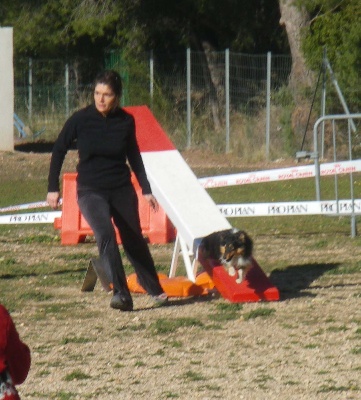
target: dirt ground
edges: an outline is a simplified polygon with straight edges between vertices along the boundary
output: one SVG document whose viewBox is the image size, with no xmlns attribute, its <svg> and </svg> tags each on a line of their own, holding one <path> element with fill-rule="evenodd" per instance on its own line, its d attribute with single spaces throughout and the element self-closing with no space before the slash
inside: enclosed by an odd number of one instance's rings
<svg viewBox="0 0 361 400">
<path fill-rule="evenodd" d="M 30 298 L 21 302 L 22 307 L 11 311 L 21 336 L 30 346 L 32 353 L 32 366 L 28 379 L 18 388 L 23 399 L 111 399 L 229 399 L 264 400 L 361 399 L 361 289 L 360 246 L 350 240 L 338 245 L 338 238 L 317 237 L 311 233 L 305 237 L 284 237 L 271 234 L 258 237 L 255 244 L 255 256 L 260 265 L 287 265 L 282 269 L 273 268 L 268 274 L 270 281 L 280 292 L 280 301 L 247 303 L 235 306 L 216 295 L 193 298 L 172 298 L 168 307 L 153 309 L 147 295 L 134 294 L 135 311 L 130 313 L 118 312 L 109 308 L 110 296 L 97 285 L 93 293 L 80 292 L 84 267 L 68 271 L 67 260 L 96 255 L 94 243 L 63 248 L 58 242 L 50 243 L 21 240 L 21 231 L 4 231 L 0 235 L 0 262 L 10 256 L 23 265 L 42 265 L 59 264 L 59 273 L 16 276 L 19 285 L 26 285 L 28 293 L 42 293 L 43 299 Z M 47 176 L 48 153 L 0 153 L 0 168 L 2 179 L 7 179 L 15 173 L 25 179 Z M 242 166 L 239 159 L 194 151 L 182 154 L 192 168 L 204 171 L 218 165 L 220 173 L 236 168 L 244 171 L 251 166 Z M 155 259 L 171 259 L 172 246 L 150 246 Z M 271 165 L 252 165 L 253 170 L 263 167 L 277 168 L 294 162 L 281 160 Z M 0 286 L 12 284 L 11 277 L 0 272 Z M 64 168 L 72 170 L 77 156 L 72 152 Z"/>
</svg>

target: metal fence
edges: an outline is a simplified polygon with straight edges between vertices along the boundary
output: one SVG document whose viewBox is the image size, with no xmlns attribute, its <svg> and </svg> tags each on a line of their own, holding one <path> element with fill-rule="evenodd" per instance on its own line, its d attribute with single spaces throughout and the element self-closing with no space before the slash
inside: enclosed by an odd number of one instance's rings
<svg viewBox="0 0 361 400">
<path fill-rule="evenodd" d="M 134 105 L 147 104 L 151 109 L 179 149 L 198 147 L 218 152 L 232 152 L 250 161 L 293 156 L 300 148 L 303 137 L 308 137 L 308 143 L 312 144 L 311 103 L 315 103 L 313 121 L 317 118 L 322 94 L 310 93 L 303 94 L 303 104 L 294 104 L 293 95 L 288 84 L 292 63 L 291 56 L 266 54 L 254 55 L 229 52 L 194 52 L 189 50 L 182 53 L 164 55 L 151 52 L 136 59 L 130 59 L 124 56 L 121 51 L 113 51 L 106 54 L 104 66 L 120 70 L 124 83 L 123 105 Z M 88 60 L 29 60 L 15 60 L 15 112 L 28 128 L 28 138 L 32 138 L 39 131 L 43 140 L 54 140 L 66 118 L 74 111 L 91 101 L 91 83 L 96 71 L 103 67 Z M 330 82 L 327 92 L 328 106 L 323 111 L 327 113 L 339 112 L 336 92 Z M 346 102 L 348 90 L 361 90 L 358 88 L 342 88 Z"/>
<path fill-rule="evenodd" d="M 327 115 L 320 118 L 315 122 L 313 129 L 313 149 L 309 152 L 299 152 L 295 155 L 301 158 L 307 157 L 314 160 L 315 168 L 315 192 L 317 201 L 321 201 L 321 176 L 323 176 L 324 184 L 330 187 L 329 175 L 325 171 L 321 174 L 320 162 L 323 152 L 328 151 L 333 162 L 330 172 L 333 178 L 333 196 L 324 192 L 322 198 L 333 197 L 335 204 L 328 205 L 332 208 L 333 216 L 350 215 L 351 221 L 351 237 L 355 237 L 357 233 L 356 220 L 356 216 L 361 215 L 361 199 L 357 198 L 360 194 L 359 185 L 361 164 L 359 159 L 360 155 L 354 143 L 353 136 L 356 132 L 356 125 L 361 119 L 361 113 L 356 114 L 343 115 Z M 341 185 L 339 175 L 342 177 L 348 176 L 349 184 L 345 184 Z M 346 202 L 340 200 L 347 198 Z"/>
</svg>

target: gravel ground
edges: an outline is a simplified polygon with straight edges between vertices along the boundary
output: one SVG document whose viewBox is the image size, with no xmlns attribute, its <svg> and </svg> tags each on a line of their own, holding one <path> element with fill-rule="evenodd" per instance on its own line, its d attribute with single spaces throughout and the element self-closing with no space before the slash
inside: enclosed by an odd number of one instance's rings
<svg viewBox="0 0 361 400">
<path fill-rule="evenodd" d="M 110 296 L 97 285 L 93 293 L 80 292 L 82 269 L 78 280 L 70 280 L 68 284 L 54 285 L 55 275 L 25 275 L 17 278 L 16 284 L 32 292 L 42 293 L 43 299 L 29 298 L 20 309 L 13 310 L 12 314 L 21 335 L 31 348 L 33 360 L 29 378 L 18 388 L 23 399 L 227 399 L 268 400 L 321 399 L 361 399 L 361 267 L 346 268 L 349 261 L 361 259 L 361 250 L 351 242 L 341 248 L 334 246 L 316 248 L 310 245 L 320 239 L 311 234 L 306 237 L 289 238 L 262 236 L 255 241 L 256 258 L 260 265 L 289 265 L 284 270 L 273 269 L 269 275 L 272 282 L 280 290 L 281 300 L 276 302 L 246 303 L 235 306 L 214 294 L 198 298 L 173 298 L 167 307 L 154 309 L 147 295 L 134 294 L 135 311 L 130 313 L 118 312 L 109 308 Z M 95 254 L 94 243 L 65 248 L 58 244 L 27 243 L 2 232 L 0 239 L 0 259 L 12 254 L 19 263 L 33 265 L 60 262 L 62 254 Z M 0 153 L 0 167 L 4 179 L 16 170 L 25 177 L 46 174 L 47 154 L 16 153 Z M 183 156 L 193 167 L 201 168 L 216 164 L 227 168 L 240 161 L 191 151 Z M 150 246 L 155 260 L 171 258 L 172 246 Z M 13 282 L 0 272 L 0 291 Z M 65 167 L 72 171 L 76 155 L 72 153 Z M 58 274 L 59 281 L 63 282 L 69 271 L 65 267 Z M 338 269 L 337 264 L 346 265 L 345 269 Z"/>
</svg>

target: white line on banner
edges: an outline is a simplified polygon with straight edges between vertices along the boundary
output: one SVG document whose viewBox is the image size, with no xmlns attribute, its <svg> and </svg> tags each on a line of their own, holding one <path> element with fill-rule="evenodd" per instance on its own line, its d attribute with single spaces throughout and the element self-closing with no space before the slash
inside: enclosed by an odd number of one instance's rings
<svg viewBox="0 0 361 400">
<path fill-rule="evenodd" d="M 49 205 L 46 201 L 42 201 L 40 202 L 36 202 L 24 204 L 8 206 L 6 207 L 0 208 L 0 212 L 18 211 L 23 210 L 39 208 L 49 207 Z M 59 200 L 59 205 L 63 204 L 62 203 L 62 199 Z"/>
<path fill-rule="evenodd" d="M 306 201 L 290 202 L 268 203 L 256 203 L 234 204 L 220 204 L 218 207 L 222 214 L 226 217 L 241 217 L 264 216 L 311 215 L 323 214 L 324 215 L 334 215 L 338 214 L 342 215 L 361 214 L 361 199 L 355 199 L 353 207 L 352 207 L 352 200 L 339 200 L 338 202 L 333 200 L 327 201 Z"/>
<path fill-rule="evenodd" d="M 235 185 L 239 185 L 277 181 L 305 178 L 310 178 L 315 176 L 315 165 L 309 165 L 307 166 L 303 166 L 277 169 L 242 173 L 209 177 L 201 178 L 197 179 L 204 188 L 222 187 Z M 339 174 L 343 174 L 361 171 L 361 160 L 353 160 L 351 161 L 347 161 L 335 163 L 325 163 L 320 165 L 320 175 L 325 176 Z"/>
<path fill-rule="evenodd" d="M 53 223 L 56 218 L 61 217 L 62 213 L 61 211 L 53 211 L 51 212 L 29 213 L 18 214 L 6 215 L 0 216 L 0 224 L 28 224 L 49 223 Z"/>
<path fill-rule="evenodd" d="M 220 187 L 238 185 L 276 181 L 315 177 L 315 169 L 314 165 L 309 165 L 307 166 L 303 166 L 277 169 L 242 173 L 201 178 L 197 179 L 204 188 Z M 320 165 L 320 172 L 321 176 L 333 175 L 338 174 L 342 174 L 361 171 L 361 160 L 354 160 L 335 163 L 326 163 Z M 45 201 L 38 202 L 16 205 L 0 208 L 0 212 L 18 211 L 37 208 L 48 207 L 48 203 Z M 59 200 L 59 205 L 62 205 L 62 199 Z"/>
<path fill-rule="evenodd" d="M 221 213 L 228 218 L 233 217 L 272 216 L 307 215 L 315 215 L 319 214 L 328 215 L 351 215 L 353 211 L 357 215 L 361 215 L 361 199 L 355 199 L 353 209 L 351 200 L 327 201 L 306 201 L 290 202 L 268 203 L 255 203 L 233 204 L 221 204 L 217 205 Z M 50 223 L 54 223 L 55 218 L 61 218 L 62 211 L 53 211 L 51 212 L 14 214 L 0 216 L 0 224 L 27 224 Z"/>
</svg>

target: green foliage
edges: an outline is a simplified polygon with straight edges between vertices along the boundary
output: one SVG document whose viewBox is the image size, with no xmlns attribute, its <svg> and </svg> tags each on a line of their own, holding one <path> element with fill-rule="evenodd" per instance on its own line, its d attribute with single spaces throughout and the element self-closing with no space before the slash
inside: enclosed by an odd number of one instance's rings
<svg viewBox="0 0 361 400">
<path fill-rule="evenodd" d="M 9 11 L 4 13 L 2 22 L 14 26 L 14 33 L 15 53 L 35 57 L 52 57 L 82 55 L 101 55 L 103 50 L 112 39 L 116 31 L 116 22 L 120 22 L 121 9 L 120 5 L 113 1 L 98 2 L 83 0 L 74 1 L 69 0 L 36 2 L 19 1 L 19 12 L 15 14 Z"/>
<path fill-rule="evenodd" d="M 30 1 L 20 0 L 12 1 L 4 0 L 0 8 L 0 24 L 14 26 L 14 33 L 16 54 L 41 57 L 88 55 L 101 55 L 104 49 L 116 46 L 138 52 L 148 48 L 156 48 L 167 52 L 170 48 L 177 49 L 192 45 L 198 49 L 205 40 L 214 48 L 231 48 L 236 51 L 263 52 L 270 50 L 281 52 L 287 47 L 286 35 L 279 25 L 279 9 L 277 0 L 249 0 L 242 2 L 227 0 L 220 2 L 216 0 L 170 2 L 162 0 L 155 3 L 144 0 L 106 0 L 99 2 L 91 0 Z"/>
<path fill-rule="evenodd" d="M 171 47 L 190 46 L 200 49 L 205 41 L 216 49 L 230 48 L 234 51 L 255 52 L 265 52 L 269 50 L 281 52 L 287 46 L 284 32 L 279 25 L 279 12 L 278 1 L 250 0 L 241 2 L 233 0 L 225 0 L 221 2 L 217 0 L 205 0 L 199 1 L 185 0 L 173 3 L 166 1 L 151 2 L 144 0 L 139 2 L 139 6 L 137 10 L 140 22 L 146 26 L 148 35 L 147 45 L 154 48 L 154 44 L 160 45 L 167 49 Z"/>
<path fill-rule="evenodd" d="M 328 58 L 337 77 L 338 82 L 341 88 L 356 88 L 360 85 L 361 47 L 361 26 L 360 22 L 361 12 L 361 3 L 357 0 L 347 0 L 343 1 L 331 0 L 307 0 L 305 4 L 311 16 L 311 22 L 309 27 L 305 30 L 303 48 L 309 64 L 314 70 L 318 71 L 322 63 L 323 49 L 326 48 Z M 361 104 L 357 91 L 349 93 L 347 100 L 351 110 L 357 111 Z"/>
</svg>

